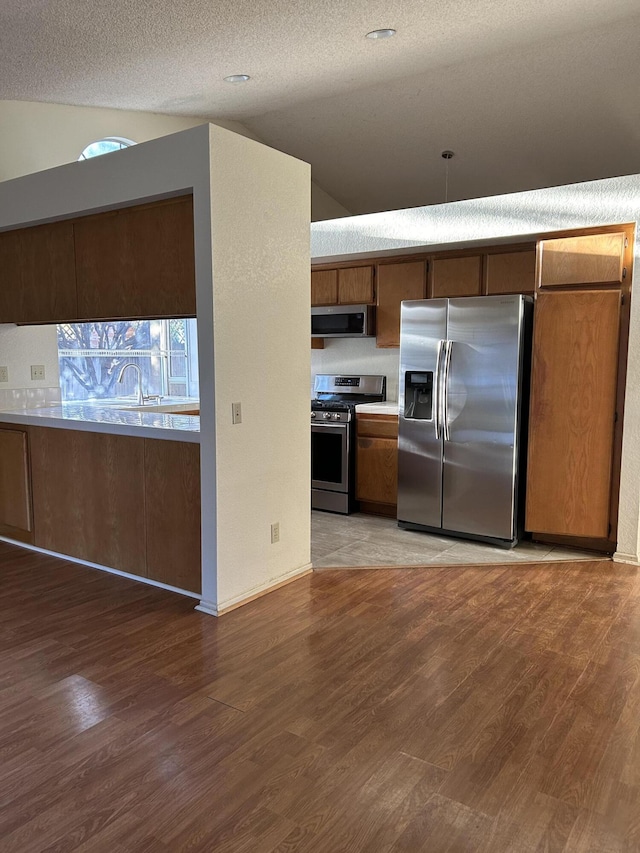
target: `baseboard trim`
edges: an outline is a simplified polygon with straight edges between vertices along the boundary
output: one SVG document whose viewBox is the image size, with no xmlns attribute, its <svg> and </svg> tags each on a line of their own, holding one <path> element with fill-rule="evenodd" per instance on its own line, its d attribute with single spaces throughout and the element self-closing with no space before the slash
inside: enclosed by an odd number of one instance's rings
<svg viewBox="0 0 640 853">
<path fill-rule="evenodd" d="M 174 587 L 170 585 L 141 576 L 133 574 L 64 554 L 56 552 L 23 542 L 11 539 L 5 536 L 0 536 L 0 540 L 12 545 L 59 559 L 122 577 L 187 597 L 195 599 L 200 599 L 200 594 Z"/>
<path fill-rule="evenodd" d="M 640 565 L 640 561 L 638 555 L 630 554 L 625 554 L 625 553 L 616 551 L 612 557 L 613 561 L 616 562 L 634 565 Z"/>
<path fill-rule="evenodd" d="M 194 609 L 198 611 L 210 615 L 217 616 L 221 616 L 234 610 L 280 588 L 313 573 L 312 565 L 309 563 L 274 582 L 269 581 L 259 587 L 255 588 L 250 592 L 228 600 L 220 605 L 202 599 L 199 604 Z"/>
</svg>

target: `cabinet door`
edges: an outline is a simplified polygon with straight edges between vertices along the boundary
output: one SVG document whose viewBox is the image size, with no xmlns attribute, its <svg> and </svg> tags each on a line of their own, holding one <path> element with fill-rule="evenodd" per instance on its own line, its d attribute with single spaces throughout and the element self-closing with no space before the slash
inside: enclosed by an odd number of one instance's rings
<svg viewBox="0 0 640 853">
<path fill-rule="evenodd" d="M 515 293 L 532 294 L 535 289 L 535 251 L 532 249 L 527 251 L 500 253 L 487 255 L 486 259 L 487 295 L 511 294 Z"/>
<path fill-rule="evenodd" d="M 422 261 L 415 262 L 379 265 L 377 279 L 376 340 L 377 347 L 399 347 L 400 339 L 400 305 L 403 300 L 414 300 L 426 298 L 426 263 Z"/>
<path fill-rule="evenodd" d="M 397 504 L 397 439 L 357 437 L 357 462 L 356 495 L 358 500 L 372 503 Z"/>
<path fill-rule="evenodd" d="M 625 239 L 624 232 L 609 233 L 545 240 L 538 243 L 539 261 L 539 287 L 546 287 L 591 284 L 619 284 L 623 279 Z"/>
<path fill-rule="evenodd" d="M 338 300 L 340 304 L 370 304 L 374 302 L 373 272 L 373 266 L 346 268 L 338 270 Z"/>
<path fill-rule="evenodd" d="M 23 541 L 32 542 L 32 528 L 31 498 L 27 430 L 0 428 L 0 534 Z"/>
<path fill-rule="evenodd" d="M 481 295 L 481 276 L 482 260 L 481 256 L 464 257 L 443 259 L 435 259 L 433 263 L 432 298 L 472 296 Z"/>
<path fill-rule="evenodd" d="M 0 322 L 29 323 L 53 322 L 76 319 L 77 313 L 76 285 L 74 255 L 73 228 L 71 222 L 63 221 L 35 227 L 23 228 L 0 234 Z"/>
<path fill-rule="evenodd" d="M 194 316 L 196 311 L 192 197 L 183 198 L 128 208 L 83 218 L 74 223 L 79 314 L 82 318 L 91 319 Z"/>
<path fill-rule="evenodd" d="M 338 298 L 337 270 L 322 270 L 311 272 L 311 304 L 312 306 L 337 304 Z"/>
<path fill-rule="evenodd" d="M 527 484 L 526 529 L 532 532 L 591 538 L 607 538 L 609 531 L 619 334 L 620 291 L 610 291 L 543 292 L 538 295 L 535 311 Z"/>
<path fill-rule="evenodd" d="M 144 439 L 145 463 L 145 503 L 148 577 L 166 584 L 200 594 L 201 586 L 200 448 L 198 444 L 162 440 Z"/>
<path fill-rule="evenodd" d="M 35 537 L 36 546 L 146 577 L 144 509 L 143 441 L 138 438 L 62 429 L 37 427 L 30 430 Z"/>
</svg>

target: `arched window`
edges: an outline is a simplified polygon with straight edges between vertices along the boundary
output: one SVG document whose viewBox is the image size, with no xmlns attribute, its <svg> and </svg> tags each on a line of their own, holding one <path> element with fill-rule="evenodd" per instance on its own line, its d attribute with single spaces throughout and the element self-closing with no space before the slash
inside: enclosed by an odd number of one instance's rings
<svg viewBox="0 0 640 853">
<path fill-rule="evenodd" d="M 126 148 L 136 144 L 134 141 L 123 138 L 115 137 L 108 137 L 94 142 L 87 146 L 82 152 L 78 160 L 81 161 L 86 159 Z"/>
</svg>

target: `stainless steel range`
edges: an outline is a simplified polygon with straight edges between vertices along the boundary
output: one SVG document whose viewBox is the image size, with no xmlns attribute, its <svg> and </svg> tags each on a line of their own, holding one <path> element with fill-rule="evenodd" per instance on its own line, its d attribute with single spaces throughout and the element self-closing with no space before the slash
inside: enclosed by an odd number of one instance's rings
<svg viewBox="0 0 640 853">
<path fill-rule="evenodd" d="M 386 377 L 381 375 L 335 375 L 317 374 L 314 381 L 314 396 L 311 405 L 312 508 L 346 514 L 352 512 L 356 508 L 355 491 L 355 406 L 360 403 L 381 402 L 386 399 Z"/>
</svg>

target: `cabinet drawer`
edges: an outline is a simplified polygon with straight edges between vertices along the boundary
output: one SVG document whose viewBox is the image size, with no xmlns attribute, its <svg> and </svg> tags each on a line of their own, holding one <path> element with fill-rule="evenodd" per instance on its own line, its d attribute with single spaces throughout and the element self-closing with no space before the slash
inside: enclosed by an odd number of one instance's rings
<svg viewBox="0 0 640 853">
<path fill-rule="evenodd" d="M 378 414 L 366 415 L 362 415 L 358 414 L 356 423 L 357 427 L 357 437 L 365 436 L 370 437 L 393 438 L 397 439 L 398 433 L 398 417 L 395 415 L 382 415 Z"/>
</svg>

